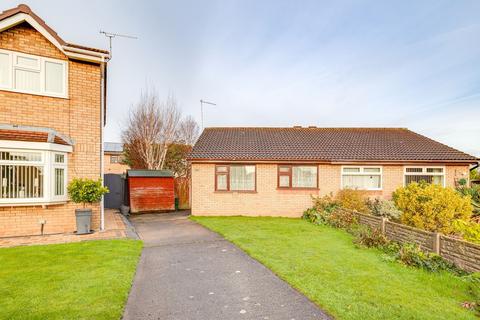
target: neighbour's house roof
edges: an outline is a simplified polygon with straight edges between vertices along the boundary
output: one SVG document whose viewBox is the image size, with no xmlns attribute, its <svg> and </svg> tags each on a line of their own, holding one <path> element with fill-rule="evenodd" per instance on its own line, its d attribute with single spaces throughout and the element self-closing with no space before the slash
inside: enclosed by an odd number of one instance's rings
<svg viewBox="0 0 480 320">
<path fill-rule="evenodd" d="M 73 145 L 74 143 L 72 139 L 66 136 L 60 134 L 53 129 L 49 128 L 39 127 L 34 127 L 18 126 L 6 124 L 0 124 L 0 140 L 18 141 L 31 142 L 45 142 L 58 144 L 65 145 Z"/>
<path fill-rule="evenodd" d="M 466 162 L 471 163 L 478 162 L 477 158 L 404 128 L 328 128 L 306 127 L 275 128 L 241 127 L 227 127 L 223 128 L 206 128 L 201 135 L 189 156 L 190 161 L 247 161 L 319 161 L 332 162 L 355 161 L 410 161 Z"/>
<path fill-rule="evenodd" d="M 64 40 L 49 26 L 25 4 L 21 4 L 14 8 L 6 10 L 0 13 L 0 32 L 23 22 L 27 22 L 34 28 L 45 36 L 65 54 L 76 58 L 91 61 L 103 61 L 109 58 L 109 52 L 106 50 L 88 47 L 76 44 L 69 43 Z"/>
<path fill-rule="evenodd" d="M 168 170 L 143 170 L 129 169 L 131 170 L 127 170 L 127 176 L 132 177 L 174 177 L 174 175 L 172 171 Z"/>
<path fill-rule="evenodd" d="M 110 142 L 105 142 L 104 145 L 104 152 L 111 153 L 122 153 L 123 151 L 123 145 L 122 143 Z"/>
</svg>

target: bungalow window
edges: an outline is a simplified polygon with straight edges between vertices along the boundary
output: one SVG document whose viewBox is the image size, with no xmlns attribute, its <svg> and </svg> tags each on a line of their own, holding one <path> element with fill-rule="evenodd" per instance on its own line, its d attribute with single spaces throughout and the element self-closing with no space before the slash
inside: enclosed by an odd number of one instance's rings
<svg viewBox="0 0 480 320">
<path fill-rule="evenodd" d="M 342 168 L 341 178 L 342 184 L 342 188 L 356 189 L 361 190 L 381 190 L 382 186 L 382 167 L 346 166 Z"/>
<path fill-rule="evenodd" d="M 404 176 L 404 184 L 407 185 L 413 182 L 417 182 L 424 181 L 428 183 L 436 184 L 444 186 L 445 182 L 445 174 L 444 167 L 405 167 Z"/>
<path fill-rule="evenodd" d="M 317 166 L 287 165 L 278 166 L 278 188 L 317 188 L 318 168 Z"/>
<path fill-rule="evenodd" d="M 216 169 L 215 179 L 216 191 L 255 191 L 256 185 L 256 169 L 255 165 L 217 165 L 215 171 Z"/>
<path fill-rule="evenodd" d="M 66 171 L 67 167 L 66 158 L 66 154 L 48 151 L 4 149 L 0 149 L 0 204 L 31 203 L 42 202 L 67 201 L 66 185 L 67 177 Z"/>
<path fill-rule="evenodd" d="M 66 97 L 67 79 L 67 62 L 65 61 L 37 56 L 25 54 L 17 52 L 5 50 L 0 50 L 0 89 L 18 92 L 35 94 L 58 97 Z"/>
</svg>

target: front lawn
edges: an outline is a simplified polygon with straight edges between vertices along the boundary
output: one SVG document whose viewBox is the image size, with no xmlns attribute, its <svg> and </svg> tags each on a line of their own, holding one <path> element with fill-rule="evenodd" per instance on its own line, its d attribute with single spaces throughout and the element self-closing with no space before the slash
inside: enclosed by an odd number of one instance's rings
<svg viewBox="0 0 480 320">
<path fill-rule="evenodd" d="M 345 231 L 325 226 L 317 226 L 299 219 L 246 217 L 193 217 L 192 219 L 217 232 L 240 247 L 303 293 L 330 314 L 339 319 L 476 319 L 474 312 L 461 307 L 461 302 L 473 300 L 468 293 L 468 284 L 461 279 L 447 272 L 433 273 L 404 266 L 397 262 L 386 261 L 378 249 L 356 248 L 352 242 L 352 236 Z"/>
<path fill-rule="evenodd" d="M 8 248 L 0 249 L 0 319 L 120 319 L 129 291 L 142 246 L 141 241 L 125 240 L 103 240 L 64 244 Z"/>
</svg>

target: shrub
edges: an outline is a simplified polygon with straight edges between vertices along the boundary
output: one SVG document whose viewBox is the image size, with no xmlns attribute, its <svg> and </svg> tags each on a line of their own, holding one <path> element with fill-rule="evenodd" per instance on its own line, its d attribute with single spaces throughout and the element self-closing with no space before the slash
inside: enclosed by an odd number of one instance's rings
<svg viewBox="0 0 480 320">
<path fill-rule="evenodd" d="M 457 188 L 457 192 L 463 196 L 470 196 L 473 209 L 473 214 L 476 216 L 480 216 L 480 185 L 477 185 L 470 188 L 465 186 L 464 186 Z"/>
<path fill-rule="evenodd" d="M 334 199 L 332 194 L 331 194 L 320 197 L 312 197 L 313 199 L 313 208 L 318 212 L 324 212 L 330 213 L 340 206 L 340 204 Z"/>
<path fill-rule="evenodd" d="M 399 221 L 402 212 L 396 208 L 394 202 L 390 200 L 385 200 L 377 198 L 372 200 L 368 199 L 366 203 L 372 215 L 384 217 L 390 220 L 395 221 Z"/>
<path fill-rule="evenodd" d="M 447 188 L 434 184 L 429 184 L 423 182 L 419 183 L 410 183 L 408 186 L 399 188 L 393 194 L 395 206 L 403 212 L 400 219 L 402 223 L 415 227 L 430 231 L 439 232 L 446 234 L 454 234 L 453 221 L 457 219 L 464 220 L 468 220 L 472 214 L 472 207 L 470 203 L 470 196 L 463 197 L 456 192 L 451 188 Z"/>
<path fill-rule="evenodd" d="M 366 203 L 366 199 L 367 199 L 365 191 L 360 190 L 348 189 L 343 189 L 337 192 L 335 197 L 335 201 L 342 207 L 346 209 L 352 210 L 363 213 L 371 213 Z"/>
<path fill-rule="evenodd" d="M 108 188 L 103 186 L 100 179 L 99 180 L 85 179 L 75 178 L 69 183 L 68 188 L 68 192 L 70 197 L 73 202 L 78 203 L 83 203 L 85 208 L 86 203 L 94 203 L 99 201 L 104 194 L 109 192 Z"/>
<path fill-rule="evenodd" d="M 480 243 L 480 224 L 476 222 L 472 221 L 459 220 L 455 220 L 453 223 L 453 227 L 455 231 L 455 233 L 459 235 L 464 239 L 471 242 Z"/>
<path fill-rule="evenodd" d="M 475 309 L 477 313 L 477 315 L 480 315 L 480 272 L 476 272 L 469 275 L 465 277 L 465 278 L 468 283 L 468 285 L 470 293 L 474 298 L 474 302 L 468 304 L 471 308 Z"/>
<path fill-rule="evenodd" d="M 373 247 L 382 248 L 386 246 L 390 242 L 384 234 L 377 228 L 371 228 L 367 226 L 362 225 L 357 228 L 354 233 L 355 237 L 354 243 L 364 246 L 369 247 Z"/>
<path fill-rule="evenodd" d="M 333 211 L 329 214 L 325 216 L 326 223 L 331 226 L 338 228 L 341 228 L 349 230 L 352 226 L 357 224 L 357 219 L 355 215 L 352 211 L 348 210 L 342 210 L 341 208 L 337 208 L 337 209 Z"/>
<path fill-rule="evenodd" d="M 323 216 L 314 208 L 307 208 L 309 209 L 305 210 L 302 216 L 302 218 L 312 223 L 317 224 L 322 224 L 325 222 Z"/>
<path fill-rule="evenodd" d="M 422 251 L 418 244 L 410 243 L 405 243 L 400 246 L 400 249 L 396 255 L 396 259 L 402 263 L 406 265 L 421 268 L 431 272 L 435 272 L 443 270 L 450 271 L 459 274 L 463 274 L 463 272 L 458 269 L 451 263 L 447 261 L 437 254 L 429 253 Z"/>
</svg>

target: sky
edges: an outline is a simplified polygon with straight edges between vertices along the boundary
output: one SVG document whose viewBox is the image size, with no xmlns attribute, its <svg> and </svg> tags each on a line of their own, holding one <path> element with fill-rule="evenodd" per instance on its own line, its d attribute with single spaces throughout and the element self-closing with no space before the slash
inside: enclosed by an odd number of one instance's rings
<svg viewBox="0 0 480 320">
<path fill-rule="evenodd" d="M 109 65 L 106 141 L 119 142 L 129 112 L 145 88 L 154 86 L 161 98 L 174 95 L 184 115 L 191 115 L 200 123 L 200 98 L 218 104 L 204 107 L 204 122 L 206 127 L 221 126 L 276 126 L 313 125 L 321 127 L 405 127 L 473 155 L 480 156 L 480 1 L 426 1 L 299 1 L 257 0 L 232 1 L 228 0 L 176 1 L 67 1 L 33 0 L 26 3 L 66 41 L 101 48 L 108 48 L 108 42 L 99 30 L 138 36 L 137 40 L 121 38 L 114 39 L 112 59 Z M 19 5 L 16 1 L 2 0 L 2 10 Z"/>
</svg>

